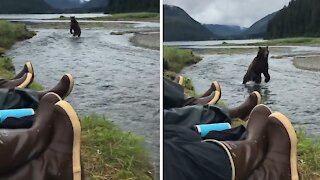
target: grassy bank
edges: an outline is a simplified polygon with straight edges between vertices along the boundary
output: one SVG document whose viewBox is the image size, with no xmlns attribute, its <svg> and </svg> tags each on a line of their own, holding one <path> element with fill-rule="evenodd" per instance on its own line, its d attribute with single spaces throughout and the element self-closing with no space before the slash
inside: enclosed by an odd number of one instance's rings
<svg viewBox="0 0 320 180">
<path fill-rule="evenodd" d="M 201 57 L 194 55 L 192 51 L 190 50 L 185 50 L 172 47 L 163 46 L 163 61 L 164 75 L 169 78 L 172 79 L 174 79 L 176 75 L 177 74 L 185 67 L 190 65 L 198 63 L 201 59 Z"/>
<path fill-rule="evenodd" d="M 112 123 L 103 117 L 101 117 L 94 115 L 84 117 L 81 119 L 82 133 L 82 157 L 83 159 L 86 177 L 90 177 L 92 179 L 135 179 L 139 180 L 152 179 L 153 169 L 152 165 L 149 162 L 148 153 L 144 147 L 144 142 L 142 138 L 132 133 L 123 132 Z"/>
<path fill-rule="evenodd" d="M 81 120 L 82 131 L 81 138 L 82 144 L 81 153 L 86 179 L 99 179 L 103 180 L 122 179 L 142 180 L 153 179 L 154 173 L 154 169 L 150 162 L 149 155 L 144 145 L 144 140 L 139 136 L 132 133 L 124 132 L 105 118 L 94 115 L 82 117 Z M 5 22 L 0 25 L 1 34 L 0 39 L 1 45 L 3 52 L 0 56 L 0 77 L 9 79 L 13 77 L 15 73 L 14 70 L 14 66 L 10 58 L 3 56 L 4 51 L 9 48 L 17 41 L 29 38 L 31 33 L 27 29 L 21 30 L 22 25 Z M 43 88 L 39 83 L 32 83 L 29 88 L 36 90 L 42 90 Z M 10 35 L 14 31 L 18 34 Z M 6 40 L 2 39 L 5 35 Z M 6 36 L 7 32 L 10 34 Z"/>
<path fill-rule="evenodd" d="M 3 54 L 6 48 L 7 49 L 11 47 L 15 42 L 33 37 L 35 34 L 34 32 L 30 31 L 29 32 L 24 24 L 16 23 L 11 23 L 7 21 L 4 21 L 0 20 L 0 56 L 2 51 Z"/>
<path fill-rule="evenodd" d="M 317 138 L 307 137 L 306 134 L 301 130 L 297 130 L 298 144 L 298 148 L 297 146 L 298 152 L 297 151 L 298 159 L 298 167 L 301 178 L 307 180 L 311 180 L 320 179 L 320 142 Z M 175 70 L 180 70 L 188 64 L 183 61 L 185 59 L 192 59 L 193 53 L 190 53 L 190 51 L 173 49 L 164 51 L 164 58 L 171 57 L 170 61 L 164 61 L 167 63 L 166 66 L 170 67 L 171 63 L 174 63 L 173 67 L 180 67 Z M 185 86 L 186 93 L 191 96 L 195 96 L 197 94 L 194 90 L 191 79 L 186 78 L 183 85 Z M 246 125 L 246 122 L 239 119 L 232 119 L 232 127 L 240 126 L 241 124 Z M 221 107 L 225 107 L 224 103 L 219 101 L 217 105 Z M 184 54 L 183 58 L 179 58 L 180 54 Z M 171 54 L 176 53 L 178 54 Z M 209 83 L 208 86 L 209 88 Z"/>
<path fill-rule="evenodd" d="M 79 20 L 90 20 L 109 21 L 160 21 L 160 15 L 159 13 L 145 12 L 138 12 L 134 13 L 122 13 L 112 14 L 109 16 L 96 17 L 88 18 L 76 18 Z M 63 16 L 58 19 L 62 20 L 69 20 L 70 17 L 63 17 Z"/>
</svg>

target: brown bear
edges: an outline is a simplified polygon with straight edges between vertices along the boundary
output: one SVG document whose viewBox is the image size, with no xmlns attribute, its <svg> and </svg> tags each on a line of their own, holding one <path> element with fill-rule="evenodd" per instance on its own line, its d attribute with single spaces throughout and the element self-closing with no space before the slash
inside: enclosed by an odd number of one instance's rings
<svg viewBox="0 0 320 180">
<path fill-rule="evenodd" d="M 75 18 L 76 17 L 72 16 L 70 18 L 71 22 L 70 27 L 70 33 L 74 35 L 72 36 L 76 36 L 80 37 L 81 33 L 81 30 L 79 24 Z"/>
<path fill-rule="evenodd" d="M 259 50 L 257 55 L 252 62 L 249 67 L 243 79 L 243 84 L 245 84 L 249 81 L 253 81 L 258 84 L 261 83 L 261 73 L 263 73 L 265 77 L 265 81 L 266 83 L 270 81 L 270 76 L 268 72 L 268 59 L 269 53 L 268 46 L 266 47 L 259 47 Z"/>
</svg>

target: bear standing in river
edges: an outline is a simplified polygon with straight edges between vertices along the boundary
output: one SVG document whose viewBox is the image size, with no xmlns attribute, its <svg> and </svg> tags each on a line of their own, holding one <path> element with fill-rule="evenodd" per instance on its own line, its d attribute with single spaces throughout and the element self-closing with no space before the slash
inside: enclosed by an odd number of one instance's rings
<svg viewBox="0 0 320 180">
<path fill-rule="evenodd" d="M 77 21 L 73 15 L 71 18 L 70 16 L 71 22 L 70 29 L 70 33 L 74 35 L 72 36 L 78 36 L 79 38 L 81 34 L 81 30 L 79 25 Z"/>
<path fill-rule="evenodd" d="M 252 62 L 249 67 L 243 79 L 243 84 L 245 84 L 249 81 L 253 81 L 258 84 L 261 83 L 261 73 L 263 73 L 265 77 L 265 81 L 266 83 L 270 81 L 270 76 L 268 72 L 268 57 L 269 53 L 268 46 L 266 47 L 259 47 L 259 50 L 257 55 Z"/>
</svg>

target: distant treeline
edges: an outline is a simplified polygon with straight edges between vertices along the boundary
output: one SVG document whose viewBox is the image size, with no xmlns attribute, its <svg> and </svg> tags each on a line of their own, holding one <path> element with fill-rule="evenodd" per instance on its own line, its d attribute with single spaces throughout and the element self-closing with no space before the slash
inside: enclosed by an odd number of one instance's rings
<svg viewBox="0 0 320 180">
<path fill-rule="evenodd" d="M 269 21 L 268 27 L 267 29 L 266 38 L 282 38 L 286 37 L 305 36 L 320 36 L 320 0 L 292 0 L 289 5 L 285 7 L 277 13 L 273 19 Z"/>
<path fill-rule="evenodd" d="M 160 0 L 110 0 L 110 1 L 107 7 L 106 13 L 114 13 L 133 12 L 159 12 L 160 5 Z"/>
</svg>

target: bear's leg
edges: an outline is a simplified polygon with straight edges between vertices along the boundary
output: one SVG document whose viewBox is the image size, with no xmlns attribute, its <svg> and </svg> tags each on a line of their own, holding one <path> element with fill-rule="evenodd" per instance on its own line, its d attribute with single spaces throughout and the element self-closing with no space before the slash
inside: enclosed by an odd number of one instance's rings
<svg viewBox="0 0 320 180">
<path fill-rule="evenodd" d="M 260 84 L 261 82 L 261 73 L 255 75 L 255 81 L 254 79 L 255 83 Z"/>
<path fill-rule="evenodd" d="M 241 84 L 246 84 L 247 82 L 251 80 L 250 77 L 250 72 L 248 71 L 245 75 L 243 79 L 243 83 Z"/>
<path fill-rule="evenodd" d="M 265 81 L 266 83 L 270 81 L 270 74 L 269 76 L 268 70 L 264 71 L 263 73 L 265 77 Z"/>
</svg>

